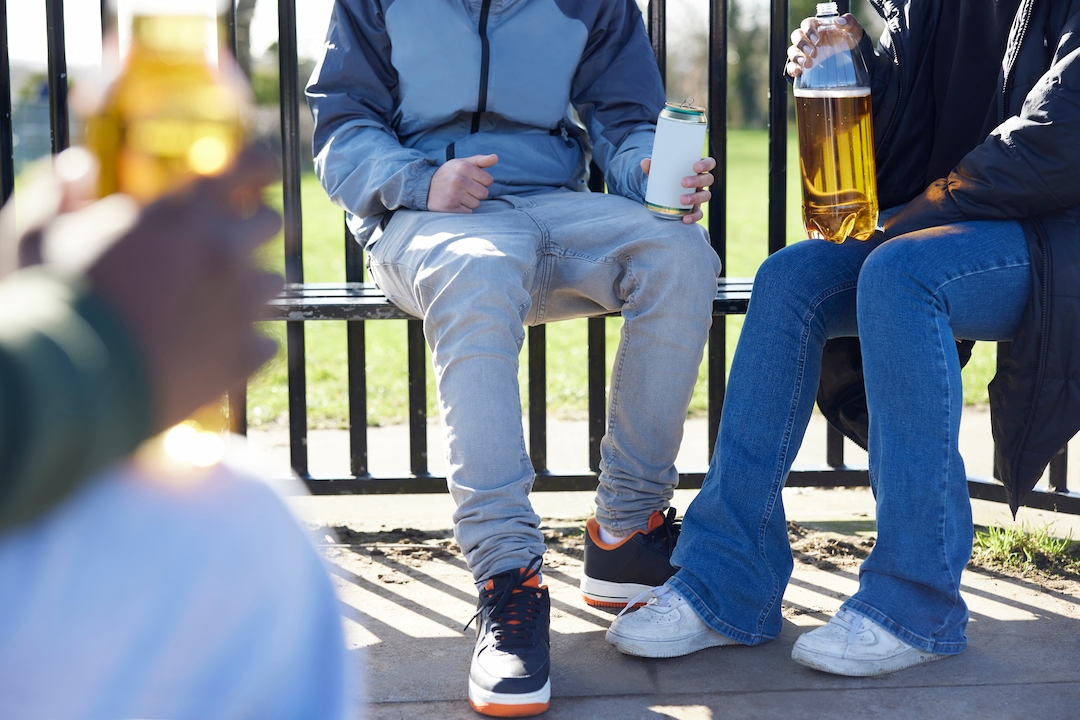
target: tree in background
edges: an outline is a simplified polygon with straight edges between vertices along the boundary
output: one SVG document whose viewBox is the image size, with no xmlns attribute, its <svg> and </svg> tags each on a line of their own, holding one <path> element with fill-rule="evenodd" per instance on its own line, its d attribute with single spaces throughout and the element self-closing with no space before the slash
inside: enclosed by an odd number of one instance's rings
<svg viewBox="0 0 1080 720">
<path fill-rule="evenodd" d="M 257 0 L 236 0 L 235 20 L 237 55 L 236 59 L 239 66 L 246 76 L 251 77 L 251 70 L 250 29 L 253 18 Z"/>
<path fill-rule="evenodd" d="M 770 8 L 768 0 L 729 0 L 728 35 L 728 122 L 732 128 L 764 128 L 767 122 L 769 29 Z M 667 78 L 668 100 L 679 101 L 692 96 L 699 105 L 707 104 L 708 9 L 706 4 L 692 0 L 668 0 L 668 45 Z M 868 0 L 851 0 L 853 11 L 872 37 L 876 38 L 884 25 Z M 815 15 L 817 0 L 790 0 L 788 26 L 785 38 L 806 18 Z M 777 52 L 786 52 L 786 45 Z"/>
</svg>

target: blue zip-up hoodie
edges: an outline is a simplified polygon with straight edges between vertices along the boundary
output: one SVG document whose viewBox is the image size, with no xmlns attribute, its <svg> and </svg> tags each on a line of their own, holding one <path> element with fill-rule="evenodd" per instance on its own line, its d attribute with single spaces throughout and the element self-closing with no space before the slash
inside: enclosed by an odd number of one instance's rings
<svg viewBox="0 0 1080 720">
<path fill-rule="evenodd" d="M 657 115 L 665 103 L 664 90 L 638 7 L 633 0 L 336 0 L 323 55 L 306 89 L 315 122 L 314 144 L 316 173 L 333 201 L 349 213 L 349 228 L 365 244 L 388 211 L 402 208 L 425 210 L 430 180 L 439 166 L 451 158 L 496 153 L 500 161 L 487 171 L 495 178 L 489 196 L 534 194 L 562 187 L 585 191 L 590 154 L 604 173 L 609 191 L 641 202 L 647 184 L 639 162 L 650 155 Z M 588 135 L 572 119 L 575 109 Z"/>
</svg>

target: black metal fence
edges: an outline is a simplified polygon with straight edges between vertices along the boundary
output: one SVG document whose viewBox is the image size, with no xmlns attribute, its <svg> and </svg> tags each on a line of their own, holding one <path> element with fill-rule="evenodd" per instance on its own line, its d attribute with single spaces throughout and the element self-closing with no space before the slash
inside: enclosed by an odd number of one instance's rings
<svg viewBox="0 0 1080 720">
<path fill-rule="evenodd" d="M 301 166 L 299 126 L 302 86 L 298 71 L 296 31 L 296 0 L 278 0 L 281 116 L 286 293 L 268 309 L 267 318 L 286 321 L 291 467 L 317 494 L 352 493 L 444 492 L 446 480 L 428 472 L 426 358 L 422 324 L 388 303 L 375 286 L 364 283 L 362 253 L 347 231 L 343 232 L 345 283 L 305 286 L 300 186 Z M 350 477 L 313 478 L 308 469 L 304 322 L 332 320 L 347 322 L 348 391 L 350 418 Z M 407 477 L 375 478 L 368 470 L 367 400 L 365 323 L 385 319 L 407 319 L 408 375 L 411 473 Z M 599 444 L 605 428 L 606 398 L 605 318 L 588 319 L 588 395 L 589 473 L 564 474 L 547 468 L 546 359 L 544 326 L 528 329 L 530 453 L 537 476 L 535 490 L 595 489 L 599 468 Z M 769 161 L 767 246 L 771 254 L 785 245 L 786 208 L 788 88 L 781 74 L 788 42 L 788 0 L 770 1 L 769 64 Z M 727 0 L 709 0 L 708 69 L 708 113 L 711 119 L 710 153 L 718 162 L 708 227 L 715 250 L 726 261 L 726 236 Z M 751 281 L 723 279 L 714 307 L 715 318 L 708 346 L 708 444 L 714 445 L 725 393 L 726 315 L 744 313 Z M 59 152 L 69 144 L 63 0 L 46 0 L 49 61 L 49 98 L 52 152 Z M 787 485 L 832 487 L 868 485 L 867 469 L 845 465 L 843 436 L 828 428 L 825 468 L 793 468 Z M 14 190 L 10 69 L 7 48 L 7 0 L 0 2 L 0 118 L 0 191 L 5 201 Z M 1031 493 L 1026 505 L 1080 514 L 1080 495 L 1066 489 L 1067 455 L 1064 449 L 1050 465 L 1050 490 Z M 666 66 L 666 1 L 650 0 L 646 17 L 653 50 L 663 76 Z M 988 479 L 968 478 L 972 497 L 1004 502 L 1004 488 Z M 245 391 L 239 388 L 229 395 L 234 430 L 246 433 Z M 699 487 L 705 473 L 693 472 L 680 475 L 681 487 Z M 593 190 L 602 190 L 602 180 L 594 165 Z M 106 27 L 105 0 L 101 0 L 102 28 Z M 235 47 L 235 16 L 229 19 Z"/>
</svg>

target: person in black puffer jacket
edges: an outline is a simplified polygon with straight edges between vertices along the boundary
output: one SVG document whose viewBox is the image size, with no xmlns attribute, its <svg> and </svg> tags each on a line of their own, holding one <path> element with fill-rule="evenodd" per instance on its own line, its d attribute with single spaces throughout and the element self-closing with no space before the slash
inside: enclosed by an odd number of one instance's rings
<svg viewBox="0 0 1080 720">
<path fill-rule="evenodd" d="M 961 574 L 970 556 L 973 529 L 964 466 L 957 447 L 962 396 L 956 338 L 1013 342 L 990 389 L 998 466 L 1014 512 L 1056 453 L 1080 428 L 1080 87 L 1080 0 L 887 0 L 878 6 L 887 28 L 876 50 L 851 14 L 840 19 L 859 43 L 871 69 L 878 185 L 883 230 L 865 243 L 808 241 L 785 248 L 762 264 L 734 360 L 716 450 L 702 490 L 687 512 L 672 563 L 680 568 L 642 609 L 617 618 L 607 636 L 624 653 L 670 657 L 717 645 L 755 645 L 775 638 L 782 627 L 781 600 L 793 566 L 779 493 L 808 423 L 815 396 L 827 419 L 869 450 L 871 482 L 877 499 L 878 541 L 860 571 L 860 589 L 827 624 L 798 638 L 792 659 L 823 671 L 852 676 L 880 675 L 964 651 L 968 610 L 959 592 Z M 817 21 L 809 18 L 793 35 L 786 72 L 793 77 L 814 62 Z"/>
</svg>

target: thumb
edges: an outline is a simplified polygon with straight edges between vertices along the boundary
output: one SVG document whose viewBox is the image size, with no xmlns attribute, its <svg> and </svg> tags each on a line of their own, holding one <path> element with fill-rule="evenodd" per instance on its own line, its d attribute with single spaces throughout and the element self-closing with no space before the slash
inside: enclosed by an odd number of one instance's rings
<svg viewBox="0 0 1080 720">
<path fill-rule="evenodd" d="M 465 159 L 480 168 L 486 168 L 495 165 L 498 161 L 498 156 L 494 154 L 487 155 L 477 155 L 471 156 Z"/>
</svg>

